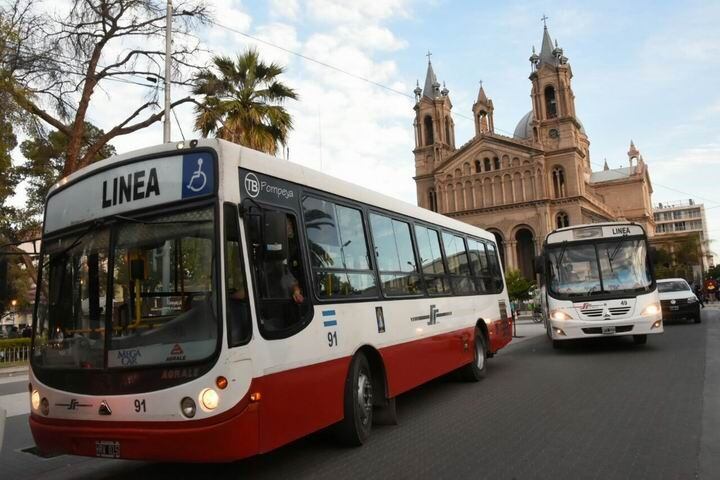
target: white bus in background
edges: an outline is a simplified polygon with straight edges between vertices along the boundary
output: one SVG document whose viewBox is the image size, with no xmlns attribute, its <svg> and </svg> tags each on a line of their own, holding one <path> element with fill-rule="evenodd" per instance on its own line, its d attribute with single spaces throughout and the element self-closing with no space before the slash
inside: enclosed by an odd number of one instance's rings
<svg viewBox="0 0 720 480">
<path fill-rule="evenodd" d="M 591 224 L 567 227 L 553 231 L 546 237 L 541 255 L 536 261 L 536 269 L 541 274 L 543 311 L 547 336 L 551 339 L 554 348 L 559 348 L 565 340 L 607 336 L 631 336 L 636 344 L 646 344 L 648 334 L 658 334 L 663 332 L 662 315 L 646 233 L 640 225 L 626 222 Z"/>
<path fill-rule="evenodd" d="M 30 376 L 32 432 L 40 451 L 104 457 L 172 461 L 229 461 L 272 450 L 316 430 L 333 425 L 342 441 L 356 445 L 366 441 L 373 421 L 394 422 L 396 396 L 440 375 L 459 369 L 467 380 L 479 380 L 485 373 L 487 359 L 511 341 L 512 322 L 502 272 L 492 233 L 276 158 L 223 141 L 203 140 L 150 148 L 98 162 L 66 178 L 52 190 L 47 198 Z"/>
</svg>

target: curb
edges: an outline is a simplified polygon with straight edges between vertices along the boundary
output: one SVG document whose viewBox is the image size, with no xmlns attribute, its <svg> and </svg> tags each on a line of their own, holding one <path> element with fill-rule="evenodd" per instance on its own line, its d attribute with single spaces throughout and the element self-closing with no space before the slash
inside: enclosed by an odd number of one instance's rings
<svg viewBox="0 0 720 480">
<path fill-rule="evenodd" d="M 19 367 L 0 368 L 0 378 L 25 375 L 29 373 L 29 366 L 21 366 Z"/>
</svg>

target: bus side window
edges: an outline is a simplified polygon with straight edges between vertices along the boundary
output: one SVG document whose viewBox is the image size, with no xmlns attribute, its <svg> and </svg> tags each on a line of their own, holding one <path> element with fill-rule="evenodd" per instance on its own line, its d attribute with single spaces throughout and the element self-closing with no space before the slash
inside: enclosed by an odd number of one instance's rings
<svg viewBox="0 0 720 480">
<path fill-rule="evenodd" d="M 225 279 L 227 306 L 226 316 L 228 329 L 228 343 L 230 347 L 246 344 L 250 341 L 252 334 L 252 325 L 242 251 L 240 247 L 240 237 L 237 206 L 227 203 L 223 205 L 224 225 L 225 263 Z"/>
<path fill-rule="evenodd" d="M 490 269 L 492 273 L 493 282 L 495 287 L 493 293 L 501 293 L 503 290 L 503 279 L 500 267 L 495 245 L 491 243 L 486 244 L 487 249 L 488 259 L 490 265 Z"/>
<path fill-rule="evenodd" d="M 450 293 L 450 285 L 447 277 L 440 246 L 439 233 L 435 230 L 419 225 L 415 225 L 415 231 L 422 272 L 424 276 L 428 293 L 431 295 L 441 295 Z"/>
</svg>

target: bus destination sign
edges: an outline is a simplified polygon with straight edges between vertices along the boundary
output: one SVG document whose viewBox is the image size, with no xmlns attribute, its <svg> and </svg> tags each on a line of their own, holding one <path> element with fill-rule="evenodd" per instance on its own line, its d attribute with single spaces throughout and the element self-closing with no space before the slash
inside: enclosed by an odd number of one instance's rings
<svg viewBox="0 0 720 480">
<path fill-rule="evenodd" d="M 206 152 L 196 152 L 182 155 L 147 160 L 123 165 L 94 174 L 75 183 L 51 196 L 47 203 L 45 226 L 46 233 L 90 220 L 125 212 L 191 198 L 213 194 L 215 187 L 215 164 L 212 155 Z"/>
</svg>

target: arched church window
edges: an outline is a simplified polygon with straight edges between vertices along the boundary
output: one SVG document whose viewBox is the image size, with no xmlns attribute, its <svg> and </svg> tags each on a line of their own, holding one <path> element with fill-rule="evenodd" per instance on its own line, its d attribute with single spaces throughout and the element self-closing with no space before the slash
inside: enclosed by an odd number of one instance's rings
<svg viewBox="0 0 720 480">
<path fill-rule="evenodd" d="M 489 171 L 491 170 L 491 166 L 490 159 L 486 157 L 485 159 L 484 157 L 484 169 L 485 171 Z"/>
<path fill-rule="evenodd" d="M 433 123 L 432 119 L 429 115 L 424 118 L 425 141 L 425 146 L 434 144 L 433 127 Z"/>
<path fill-rule="evenodd" d="M 480 160 L 475 160 L 475 169 L 476 173 L 480 173 L 482 169 Z"/>
<path fill-rule="evenodd" d="M 498 157 L 494 157 L 493 160 L 494 168 L 495 170 L 499 170 L 501 168 L 500 165 L 500 161 Z"/>
<path fill-rule="evenodd" d="M 449 146 L 450 145 L 452 144 L 451 140 L 450 127 L 450 122 L 448 117 L 445 117 L 445 132 L 446 142 Z"/>
<path fill-rule="evenodd" d="M 547 118 L 549 119 L 557 117 L 557 106 L 555 90 L 553 86 L 547 86 L 545 89 L 545 94 L 546 110 Z"/>
<path fill-rule="evenodd" d="M 559 198 L 566 196 L 565 176 L 564 169 L 559 166 L 552 169 L 552 178 L 554 197 Z"/>
<path fill-rule="evenodd" d="M 567 227 L 570 225 L 569 218 L 568 214 L 564 212 L 559 212 L 556 216 L 556 224 L 557 228 L 562 228 Z"/>
</svg>

